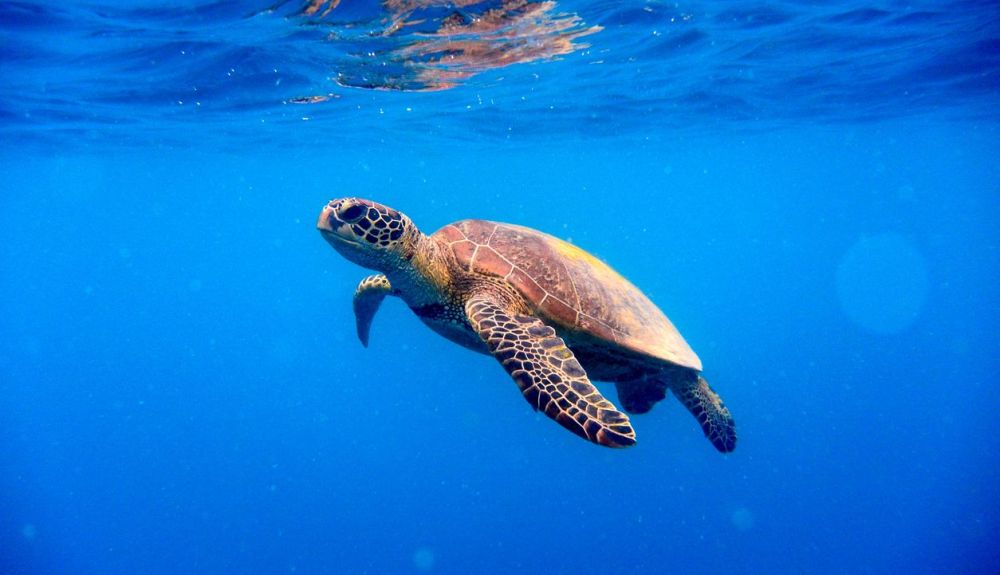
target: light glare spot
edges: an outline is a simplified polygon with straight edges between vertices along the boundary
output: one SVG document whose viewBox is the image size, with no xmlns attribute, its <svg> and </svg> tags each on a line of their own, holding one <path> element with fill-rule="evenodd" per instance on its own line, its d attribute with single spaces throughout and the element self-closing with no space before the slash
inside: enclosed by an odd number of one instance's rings
<svg viewBox="0 0 1000 575">
<path fill-rule="evenodd" d="M 419 571 L 428 572 L 434 568 L 435 558 L 433 551 L 425 547 L 417 549 L 414 553 L 413 560 L 414 565 Z"/>
<path fill-rule="evenodd" d="M 751 511 L 745 507 L 737 507 L 732 513 L 730 518 L 732 523 L 736 528 L 737 530 L 745 532 L 753 528 L 755 524 L 755 520 Z"/>
<path fill-rule="evenodd" d="M 929 281 L 924 258 L 908 240 L 895 232 L 860 238 L 847 252 L 840 263 L 836 275 L 837 293 L 843 310 L 850 319 L 866 330 L 882 335 L 899 333 L 916 321 L 927 299 L 929 288 Z"/>
</svg>

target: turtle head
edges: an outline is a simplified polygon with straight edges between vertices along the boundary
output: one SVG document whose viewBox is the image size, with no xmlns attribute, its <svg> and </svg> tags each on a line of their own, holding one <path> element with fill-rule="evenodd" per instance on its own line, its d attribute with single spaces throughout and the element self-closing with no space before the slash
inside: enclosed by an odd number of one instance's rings
<svg viewBox="0 0 1000 575">
<path fill-rule="evenodd" d="M 414 255 L 421 234 L 409 218 L 396 210 L 369 200 L 357 198 L 332 199 L 323 209 L 316 225 L 321 234 L 339 253 L 352 262 L 367 268 L 385 271 L 398 268 L 403 261 L 409 261 Z"/>
</svg>

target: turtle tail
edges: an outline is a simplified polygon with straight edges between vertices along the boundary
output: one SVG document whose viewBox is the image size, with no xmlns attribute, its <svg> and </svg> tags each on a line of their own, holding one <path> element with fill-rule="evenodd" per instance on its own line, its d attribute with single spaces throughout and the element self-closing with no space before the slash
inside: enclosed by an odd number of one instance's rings
<svg viewBox="0 0 1000 575">
<path fill-rule="evenodd" d="M 659 381 L 641 380 L 616 383 L 619 403 L 626 412 L 632 414 L 644 414 L 650 411 L 656 403 L 664 399 L 667 393 L 667 385 Z"/>
</svg>

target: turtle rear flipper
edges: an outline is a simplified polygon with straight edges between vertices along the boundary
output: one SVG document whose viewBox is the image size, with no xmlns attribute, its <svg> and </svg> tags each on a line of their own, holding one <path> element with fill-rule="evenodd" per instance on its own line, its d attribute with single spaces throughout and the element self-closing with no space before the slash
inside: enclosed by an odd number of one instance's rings
<svg viewBox="0 0 1000 575">
<path fill-rule="evenodd" d="M 737 437 L 733 418 L 721 399 L 711 388 L 706 380 L 700 376 L 686 383 L 675 384 L 672 389 L 677 397 L 699 422 L 705 435 L 718 450 L 723 453 L 732 452 L 735 448 Z"/>
<path fill-rule="evenodd" d="M 523 395 L 536 410 L 540 410 L 572 432 L 595 443 L 610 447 L 626 447 L 635 444 L 635 434 L 626 415 L 617 410 L 591 383 L 582 367 L 554 329 L 535 317 L 512 313 L 487 294 L 474 296 L 467 301 L 465 308 L 469 322 L 520 388 Z"/>
</svg>

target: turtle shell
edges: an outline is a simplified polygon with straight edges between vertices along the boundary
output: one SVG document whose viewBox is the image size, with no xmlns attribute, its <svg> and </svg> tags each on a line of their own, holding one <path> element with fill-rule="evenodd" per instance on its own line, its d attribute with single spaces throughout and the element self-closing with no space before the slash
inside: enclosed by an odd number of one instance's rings
<svg viewBox="0 0 1000 575">
<path fill-rule="evenodd" d="M 639 354 L 700 371 L 702 367 L 700 360 L 666 316 L 636 287 L 606 264 L 587 252 L 562 240 L 526 227 L 480 220 L 463 220 L 444 227 L 433 235 L 451 249 L 459 265 L 467 270 L 501 277 L 518 290 L 545 320 L 571 332 L 582 332 L 613 347 L 618 346 Z"/>
</svg>

